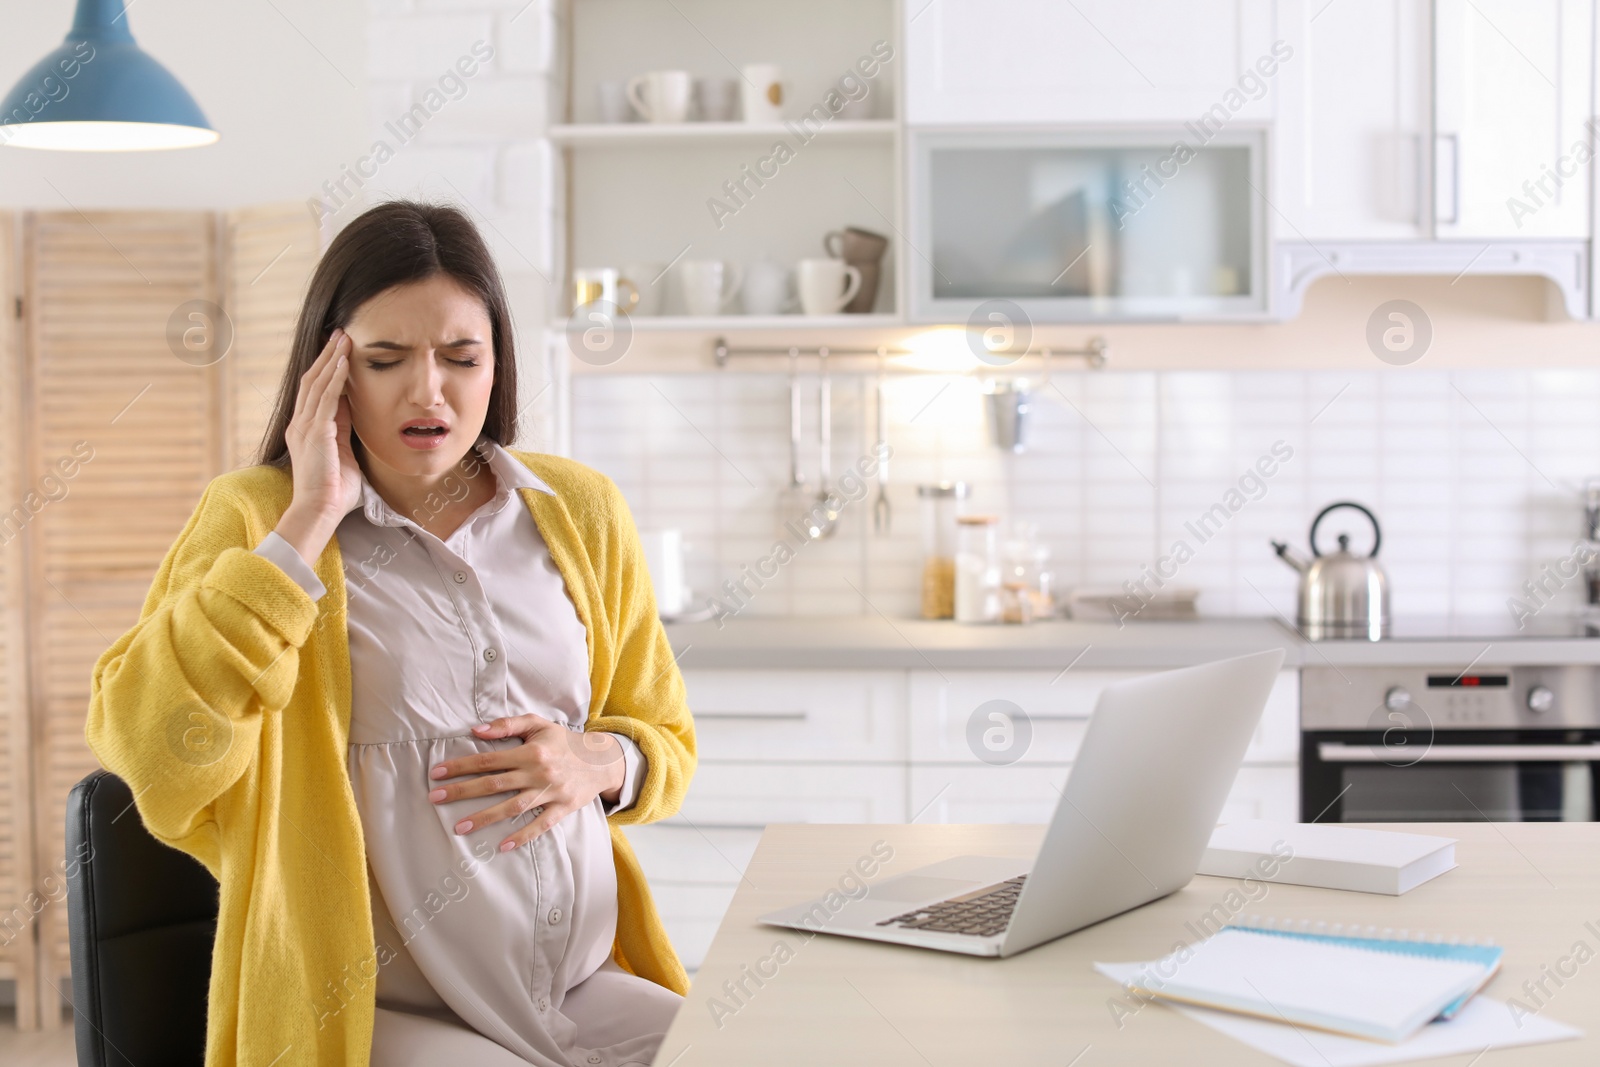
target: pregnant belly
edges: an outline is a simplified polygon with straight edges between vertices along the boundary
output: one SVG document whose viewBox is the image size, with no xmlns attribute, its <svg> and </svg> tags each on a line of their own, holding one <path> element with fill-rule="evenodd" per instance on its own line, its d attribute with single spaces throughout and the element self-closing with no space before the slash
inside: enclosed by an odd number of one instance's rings
<svg viewBox="0 0 1600 1067">
<path fill-rule="evenodd" d="M 537 838 L 509 852 L 499 852 L 500 843 L 536 818 L 535 809 L 456 834 L 455 824 L 516 796 L 515 790 L 433 804 L 426 794 L 438 784 L 428 778 L 428 769 L 445 760 L 521 744 L 520 739 L 482 739 L 468 736 L 351 746 L 351 779 L 366 838 L 368 859 L 393 928 L 383 922 L 379 901 L 374 901 L 375 932 L 399 939 L 442 996 L 445 979 L 465 985 L 507 981 L 524 985 L 533 996 L 555 984 L 565 988 L 593 972 L 609 953 L 616 923 L 616 877 L 609 832 L 598 799 L 569 814 Z"/>
</svg>

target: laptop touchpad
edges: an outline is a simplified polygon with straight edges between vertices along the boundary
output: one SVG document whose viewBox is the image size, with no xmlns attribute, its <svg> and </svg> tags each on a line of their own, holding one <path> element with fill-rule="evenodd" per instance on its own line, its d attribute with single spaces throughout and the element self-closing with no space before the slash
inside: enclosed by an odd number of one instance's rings
<svg viewBox="0 0 1600 1067">
<path fill-rule="evenodd" d="M 933 901 L 960 894 L 979 887 L 982 883 L 970 880 L 914 875 L 906 875 L 889 879 L 870 887 L 867 899 L 908 903 L 926 900 Z"/>
</svg>

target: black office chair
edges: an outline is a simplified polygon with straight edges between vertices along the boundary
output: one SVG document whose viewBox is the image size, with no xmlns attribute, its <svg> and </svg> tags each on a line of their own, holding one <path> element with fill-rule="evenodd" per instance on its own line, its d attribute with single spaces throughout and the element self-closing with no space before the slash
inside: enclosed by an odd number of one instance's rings
<svg viewBox="0 0 1600 1067">
<path fill-rule="evenodd" d="M 204 1064 L 209 977 L 218 910 L 218 883 L 197 859 L 157 841 L 144 827 L 128 785 L 109 771 L 96 770 L 70 791 L 67 807 L 68 913 L 78 1067 L 149 1067 L 156 1064 Z"/>
</svg>

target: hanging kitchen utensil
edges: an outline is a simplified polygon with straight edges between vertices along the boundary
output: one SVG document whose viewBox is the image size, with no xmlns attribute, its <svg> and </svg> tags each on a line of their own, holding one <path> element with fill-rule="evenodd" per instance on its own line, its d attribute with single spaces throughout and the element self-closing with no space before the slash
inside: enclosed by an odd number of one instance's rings
<svg viewBox="0 0 1600 1067">
<path fill-rule="evenodd" d="M 1390 623 L 1388 580 L 1376 558 L 1381 541 L 1380 525 L 1371 511 L 1360 504 L 1346 501 L 1329 504 L 1314 518 L 1308 537 L 1314 560 L 1304 560 L 1283 542 L 1271 541 L 1278 556 L 1300 573 L 1298 624 L 1304 636 L 1313 640 L 1328 638 L 1361 638 L 1376 640 L 1388 636 Z M 1323 556 L 1314 540 L 1319 525 L 1330 512 L 1342 508 L 1354 509 L 1364 514 L 1372 527 L 1374 537 L 1371 551 L 1365 556 L 1356 556 L 1348 551 L 1350 536 L 1341 532 L 1338 536 L 1339 551 Z"/>
<path fill-rule="evenodd" d="M 884 368 L 884 352 L 880 349 L 876 389 L 877 469 L 877 493 L 873 507 L 874 529 L 880 536 L 890 531 L 891 509 L 887 495 L 888 473 L 888 441 L 886 391 L 886 374 Z"/>
<path fill-rule="evenodd" d="M 813 507 L 806 517 L 808 531 L 813 540 L 832 538 L 837 526 L 840 501 L 834 497 L 830 487 L 831 475 L 831 384 L 827 363 L 827 353 L 825 349 L 819 352 L 818 412 L 820 449 L 819 464 L 819 483 Z"/>
<path fill-rule="evenodd" d="M 788 390 L 789 408 L 789 471 L 788 482 L 779 495 L 779 526 L 792 523 L 806 515 L 813 505 L 813 495 L 808 489 L 800 465 L 800 457 L 802 430 L 802 399 L 797 365 L 798 349 L 790 349 Z"/>
<path fill-rule="evenodd" d="M 997 446 L 1013 453 L 1020 453 L 1026 450 L 1030 391 L 1029 381 L 1019 378 L 1002 378 L 985 381 L 983 388 L 991 441 Z"/>
</svg>

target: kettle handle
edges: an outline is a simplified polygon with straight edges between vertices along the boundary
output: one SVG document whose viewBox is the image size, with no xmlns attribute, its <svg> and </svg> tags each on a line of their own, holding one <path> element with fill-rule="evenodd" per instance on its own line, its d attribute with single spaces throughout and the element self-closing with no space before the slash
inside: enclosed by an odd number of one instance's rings
<svg viewBox="0 0 1600 1067">
<path fill-rule="evenodd" d="M 1381 543 L 1381 531 L 1377 520 L 1372 512 L 1361 504 L 1349 501 L 1332 503 L 1325 507 L 1314 519 L 1310 529 L 1309 538 L 1312 555 L 1318 557 L 1322 555 L 1315 542 L 1315 536 L 1318 526 L 1325 516 L 1335 509 L 1344 508 L 1352 508 L 1364 513 L 1372 526 L 1374 534 L 1374 542 L 1367 558 L 1376 557 Z"/>
</svg>

